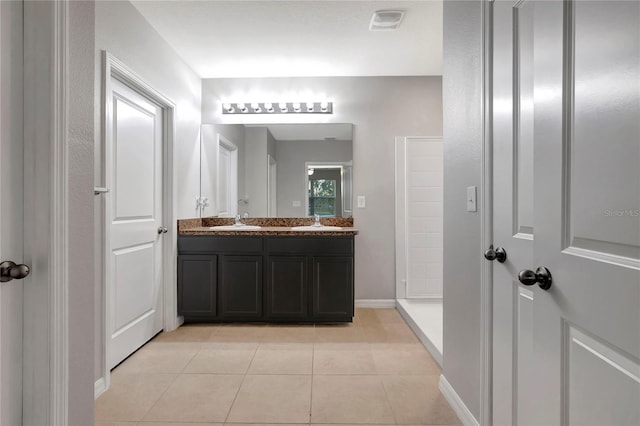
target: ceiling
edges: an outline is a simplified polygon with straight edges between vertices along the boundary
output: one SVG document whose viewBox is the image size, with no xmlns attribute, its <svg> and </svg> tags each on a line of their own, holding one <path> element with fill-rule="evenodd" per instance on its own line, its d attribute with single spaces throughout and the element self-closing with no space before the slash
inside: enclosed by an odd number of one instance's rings
<svg viewBox="0 0 640 426">
<path fill-rule="evenodd" d="M 442 1 L 349 1 L 345 0 L 299 1 L 241 1 L 132 0 L 134 5 L 150 23 L 202 78 L 298 77 L 327 76 L 405 76 L 442 74 Z M 371 32 L 368 28 L 372 13 L 378 9 L 406 9 L 403 22 L 398 30 Z"/>
<path fill-rule="evenodd" d="M 352 141 L 352 125 L 347 123 L 343 124 L 325 123 L 319 123 L 317 124 L 270 124 L 246 125 L 246 127 L 267 127 L 275 140 L 285 141 L 289 140 L 296 141 L 321 141 L 325 139 L 343 141 Z"/>
</svg>

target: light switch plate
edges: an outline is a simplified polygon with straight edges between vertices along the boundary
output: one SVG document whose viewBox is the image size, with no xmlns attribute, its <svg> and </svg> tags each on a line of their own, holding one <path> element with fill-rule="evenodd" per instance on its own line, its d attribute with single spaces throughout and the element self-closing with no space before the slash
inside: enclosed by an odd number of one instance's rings
<svg viewBox="0 0 640 426">
<path fill-rule="evenodd" d="M 360 208 L 366 208 L 366 197 L 362 195 L 359 195 L 357 198 L 357 207 Z"/>
<path fill-rule="evenodd" d="M 466 196 L 467 204 L 467 211 L 470 212 L 477 212 L 477 201 L 476 203 L 477 195 L 477 187 L 475 186 L 469 186 L 471 187 L 467 187 L 467 198 Z"/>
<path fill-rule="evenodd" d="M 292 207 L 301 207 L 301 201 L 297 200 L 296 200 L 292 202 Z"/>
</svg>

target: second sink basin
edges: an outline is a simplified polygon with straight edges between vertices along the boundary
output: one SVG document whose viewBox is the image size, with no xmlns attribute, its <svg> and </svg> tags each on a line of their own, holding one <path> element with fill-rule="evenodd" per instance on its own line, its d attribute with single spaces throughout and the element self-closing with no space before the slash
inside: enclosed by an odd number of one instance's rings
<svg viewBox="0 0 640 426">
<path fill-rule="evenodd" d="M 306 226 L 300 226 L 292 227 L 291 230 L 296 231 L 335 231 L 342 230 L 342 227 L 334 226 L 317 226 L 310 225 Z"/>
<path fill-rule="evenodd" d="M 239 225 L 241 226 L 233 225 L 225 225 L 221 226 L 214 226 L 209 228 L 210 230 L 217 231 L 253 231 L 260 230 L 262 226 L 250 225 Z"/>
</svg>

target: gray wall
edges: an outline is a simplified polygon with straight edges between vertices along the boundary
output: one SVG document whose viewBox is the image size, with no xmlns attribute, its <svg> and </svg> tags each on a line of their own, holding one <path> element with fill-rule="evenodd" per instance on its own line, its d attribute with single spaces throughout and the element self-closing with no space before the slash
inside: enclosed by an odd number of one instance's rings
<svg viewBox="0 0 640 426">
<path fill-rule="evenodd" d="M 305 209 L 305 199 L 307 192 L 305 176 L 307 172 L 305 166 L 305 162 L 310 161 L 318 162 L 322 161 L 331 162 L 347 162 L 353 159 L 353 147 L 351 141 L 323 141 L 277 141 L 278 162 L 277 167 L 277 209 L 279 217 L 304 217 L 308 215 Z M 302 207 L 293 207 L 292 201 L 300 201 Z"/>
<path fill-rule="evenodd" d="M 94 340 L 99 339 L 94 333 L 94 310 L 95 288 L 93 282 L 95 270 L 93 247 L 94 215 L 93 175 L 94 171 L 94 99 L 93 95 L 94 75 L 94 2 L 70 2 L 69 7 L 69 109 L 68 113 L 69 197 L 68 217 L 69 225 L 69 303 L 69 410 L 68 415 L 69 425 L 93 424 L 94 358 L 88 355 L 94 350 Z"/>
<path fill-rule="evenodd" d="M 475 417 L 479 419 L 480 405 L 480 284 L 482 255 L 480 243 L 481 223 L 479 213 L 466 212 L 466 186 L 478 186 L 480 191 L 481 173 L 482 118 L 481 44 L 482 40 L 481 1 L 445 1 L 444 6 L 444 63 L 443 76 L 444 144 L 444 332 L 443 352 L 444 356 L 443 374 Z"/>
<path fill-rule="evenodd" d="M 102 69 L 101 51 L 106 50 L 123 62 L 156 90 L 162 93 L 176 104 L 174 164 L 174 173 L 177 173 L 178 189 L 176 196 L 178 218 L 196 217 L 195 197 L 199 195 L 200 181 L 200 140 L 199 135 L 201 119 L 201 80 L 160 35 L 156 32 L 131 3 L 124 1 L 98 1 L 95 5 L 95 100 L 96 104 L 95 119 L 95 186 L 102 186 L 104 173 L 103 166 L 103 151 L 100 126 L 103 101 L 101 93 Z M 100 378 L 103 370 L 102 347 L 103 288 L 102 278 L 104 273 L 101 267 L 97 267 L 95 278 L 96 290 L 96 352 L 95 377 Z M 100 214 L 104 206 L 98 200 L 95 207 L 96 215 L 96 265 L 102 265 L 102 251 L 103 243 L 100 237 L 104 220 Z"/>
<path fill-rule="evenodd" d="M 441 77 L 315 77 L 307 78 L 215 79 L 203 79 L 202 106 L 203 122 L 232 124 L 277 122 L 284 123 L 321 122 L 354 123 L 353 148 L 354 194 L 367 196 L 367 209 L 354 209 L 355 226 L 361 231 L 356 239 L 355 280 L 355 294 L 357 299 L 391 299 L 395 298 L 394 252 L 394 136 L 409 135 L 440 136 L 442 132 L 442 96 Z M 334 112 L 331 116 L 321 115 L 316 116 L 306 115 L 253 116 L 221 115 L 221 102 L 234 100 L 239 92 L 249 99 L 252 95 L 259 99 L 279 99 L 283 93 L 320 93 L 334 101 Z"/>
</svg>

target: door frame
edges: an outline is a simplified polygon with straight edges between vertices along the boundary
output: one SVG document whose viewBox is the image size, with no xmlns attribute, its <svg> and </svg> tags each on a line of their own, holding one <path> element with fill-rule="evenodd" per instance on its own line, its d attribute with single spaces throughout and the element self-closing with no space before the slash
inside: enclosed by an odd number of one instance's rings
<svg viewBox="0 0 640 426">
<path fill-rule="evenodd" d="M 68 0 L 52 2 L 24 2 L 24 123 L 31 123 L 25 127 L 24 142 L 25 167 L 24 182 L 25 199 L 24 232 L 24 261 L 31 266 L 31 274 L 24 281 L 23 376 L 23 424 L 68 424 L 69 408 L 69 219 L 69 154 L 67 145 L 69 134 L 69 26 L 70 16 Z"/>
<path fill-rule="evenodd" d="M 173 167 L 175 132 L 175 103 L 150 85 L 146 81 L 107 51 L 102 51 L 103 66 L 102 73 L 102 141 L 106 153 L 112 146 L 112 116 L 111 81 L 115 79 L 148 98 L 161 107 L 163 112 L 162 185 L 163 202 L 162 207 L 163 222 L 169 230 L 163 242 L 162 255 L 163 270 L 161 287 L 163 292 L 163 331 L 171 331 L 178 327 L 182 321 L 177 312 L 177 290 L 175 284 L 177 277 L 176 249 L 177 245 L 177 228 L 176 224 L 177 208 L 174 196 L 177 192 L 177 182 Z M 95 398 L 110 387 L 110 369 L 107 361 L 110 347 L 109 326 L 111 319 L 110 311 L 112 302 L 109 297 L 107 274 L 109 270 L 110 260 L 109 252 L 110 242 L 108 222 L 108 213 L 111 206 L 110 196 L 106 196 L 103 210 L 103 221 L 101 233 L 103 239 L 102 274 L 103 281 L 101 290 L 103 315 L 102 316 L 102 340 L 104 344 L 102 356 L 103 377 L 96 383 Z M 105 174 L 108 173 L 107 155 L 102 162 L 105 166 Z"/>
<path fill-rule="evenodd" d="M 481 15 L 482 28 L 481 51 L 481 95 L 482 103 L 481 108 L 482 126 L 481 173 L 480 196 L 479 196 L 481 224 L 480 253 L 484 252 L 493 242 L 493 12 L 494 0 L 482 0 Z M 480 417 L 478 421 L 480 425 L 489 425 L 493 424 L 492 413 L 493 389 L 492 385 L 493 365 L 493 262 L 484 261 L 481 268 L 480 333 Z"/>
</svg>

